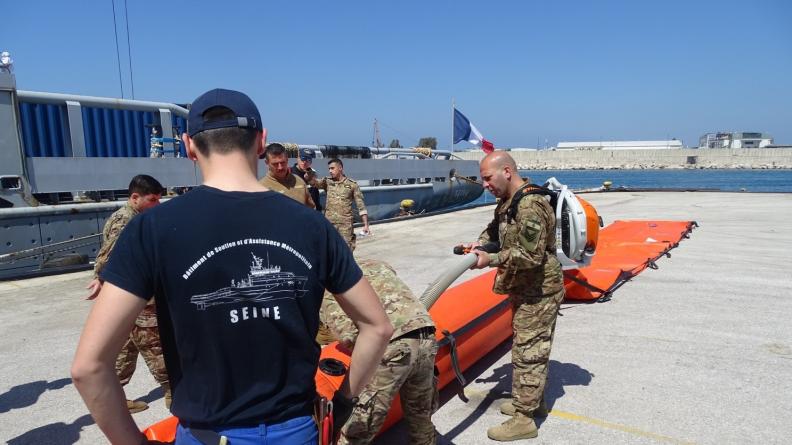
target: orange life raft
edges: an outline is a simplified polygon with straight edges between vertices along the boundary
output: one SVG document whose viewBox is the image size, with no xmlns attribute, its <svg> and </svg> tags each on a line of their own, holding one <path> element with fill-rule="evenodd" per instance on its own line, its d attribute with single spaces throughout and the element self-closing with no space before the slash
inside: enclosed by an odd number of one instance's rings
<svg viewBox="0 0 792 445">
<path fill-rule="evenodd" d="M 436 359 L 436 367 L 439 374 L 439 387 L 443 388 L 458 376 L 464 385 L 463 372 L 512 335 L 510 306 L 507 296 L 492 293 L 494 270 L 450 288 L 444 292 L 429 311 L 437 326 L 437 338 L 441 346 Z M 565 271 L 565 287 L 568 300 L 603 300 L 609 298 L 614 290 L 648 267 L 656 268 L 655 261 L 677 246 L 681 239 L 688 237 L 696 223 L 691 221 L 616 221 L 599 232 L 596 254 L 588 267 Z M 172 441 L 175 437 L 177 418 L 170 417 L 147 428 L 144 432 L 149 439 Z M 317 393 L 330 399 L 343 380 L 343 375 L 334 376 L 318 369 L 315 378 Z M 329 359 L 339 361 L 346 369 L 351 358 L 334 343 L 322 348 L 320 364 Z M 401 418 L 401 406 L 397 397 L 381 430 L 387 429 Z"/>
</svg>

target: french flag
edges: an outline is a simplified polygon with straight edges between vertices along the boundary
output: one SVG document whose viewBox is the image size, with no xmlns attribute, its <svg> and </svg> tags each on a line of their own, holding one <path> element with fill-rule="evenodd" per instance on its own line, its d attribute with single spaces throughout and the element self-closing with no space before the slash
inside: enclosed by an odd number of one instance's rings
<svg viewBox="0 0 792 445">
<path fill-rule="evenodd" d="M 453 143 L 455 144 L 465 140 L 481 148 L 484 152 L 489 154 L 495 150 L 494 145 L 489 141 L 483 138 L 482 134 L 478 130 L 461 112 L 454 108 L 454 132 Z"/>
</svg>

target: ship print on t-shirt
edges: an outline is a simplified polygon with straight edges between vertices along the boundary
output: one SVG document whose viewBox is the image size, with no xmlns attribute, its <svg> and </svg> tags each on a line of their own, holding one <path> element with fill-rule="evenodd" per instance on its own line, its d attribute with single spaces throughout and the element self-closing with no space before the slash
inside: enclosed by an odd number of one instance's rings
<svg viewBox="0 0 792 445">
<path fill-rule="evenodd" d="M 268 260 L 265 267 L 262 259 L 251 252 L 253 258 L 248 276 L 237 281 L 232 279 L 230 286 L 208 293 L 191 296 L 190 302 L 196 305 L 198 310 L 204 311 L 211 306 L 241 302 L 264 302 L 285 299 L 295 299 L 303 296 L 306 291 L 305 286 L 308 280 L 307 276 L 297 276 L 293 272 L 281 271 L 281 267 L 270 265 Z"/>
</svg>

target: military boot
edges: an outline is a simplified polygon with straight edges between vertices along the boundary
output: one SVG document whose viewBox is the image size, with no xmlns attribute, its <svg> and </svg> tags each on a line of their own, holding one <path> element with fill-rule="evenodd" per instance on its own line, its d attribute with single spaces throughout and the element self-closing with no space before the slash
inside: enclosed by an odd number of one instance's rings
<svg viewBox="0 0 792 445">
<path fill-rule="evenodd" d="M 538 435 L 538 430 L 532 418 L 516 413 L 515 415 L 500 425 L 488 429 L 487 434 L 490 439 L 498 441 L 511 441 L 523 439 L 536 438 Z"/>
<path fill-rule="evenodd" d="M 127 406 L 128 409 L 130 413 L 134 414 L 145 410 L 148 409 L 148 404 L 142 401 L 138 401 L 126 400 Z"/>
<path fill-rule="evenodd" d="M 316 342 L 321 346 L 327 345 L 337 340 L 332 332 L 329 328 L 325 323 L 320 322 L 319 327 L 316 338 Z"/>
<path fill-rule="evenodd" d="M 549 410 L 546 403 L 544 399 L 542 398 L 538 407 L 538 408 L 533 411 L 532 415 L 534 418 L 539 417 L 543 418 L 548 416 Z M 504 402 L 500 405 L 500 409 L 501 413 L 506 415 L 513 416 L 516 412 L 513 404 L 511 400 Z"/>
</svg>

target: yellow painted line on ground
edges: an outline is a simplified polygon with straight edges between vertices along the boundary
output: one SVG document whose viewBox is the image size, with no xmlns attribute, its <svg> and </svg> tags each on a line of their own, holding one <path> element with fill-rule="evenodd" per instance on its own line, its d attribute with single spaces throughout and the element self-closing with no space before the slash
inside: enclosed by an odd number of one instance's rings
<svg viewBox="0 0 792 445">
<path fill-rule="evenodd" d="M 690 445 L 694 442 L 685 441 L 662 435 L 649 432 L 636 428 L 624 425 L 609 422 L 602 420 L 553 409 L 549 414 L 552 416 L 568 420 L 586 423 L 609 429 L 617 430 L 639 436 L 653 439 L 664 442 L 682 445 Z"/>
</svg>

